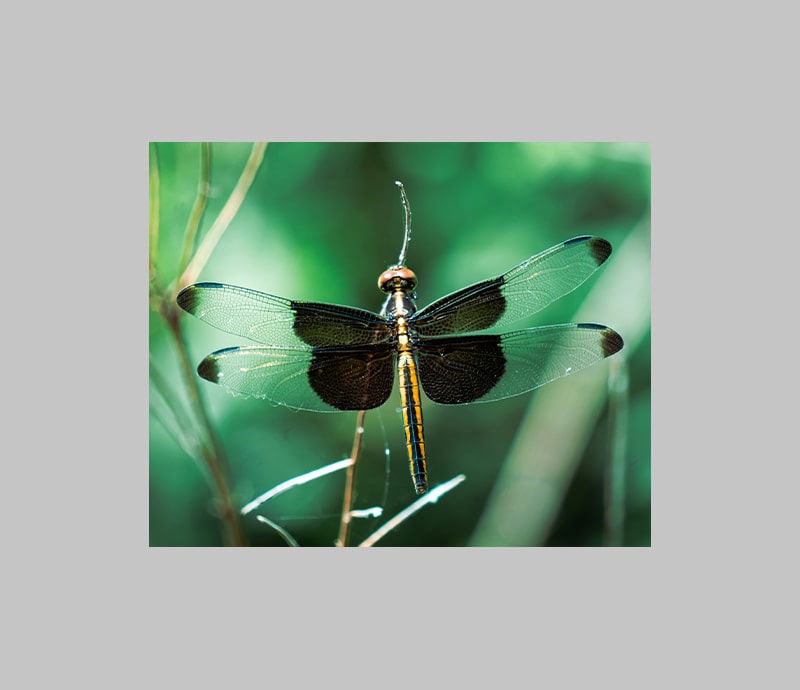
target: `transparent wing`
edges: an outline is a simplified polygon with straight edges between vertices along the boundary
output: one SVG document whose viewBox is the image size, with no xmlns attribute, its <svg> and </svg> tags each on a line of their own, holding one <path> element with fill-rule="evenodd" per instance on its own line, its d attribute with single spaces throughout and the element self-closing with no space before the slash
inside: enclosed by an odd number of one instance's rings
<svg viewBox="0 0 800 690">
<path fill-rule="evenodd" d="M 435 336 L 476 331 L 510 323 L 534 314 L 579 286 L 607 259 L 612 250 L 610 243 L 602 238 L 582 236 L 567 241 L 532 257 L 501 276 L 471 285 L 434 302 L 415 314 L 412 320 L 420 336 Z"/>
<path fill-rule="evenodd" d="M 177 302 L 183 309 L 220 330 L 268 345 L 295 346 L 309 345 L 317 347 L 385 342 L 388 337 L 387 320 L 375 313 L 351 307 L 311 302 L 299 302 L 240 287 L 218 283 L 206 282 L 188 286 L 177 295 Z"/>
</svg>

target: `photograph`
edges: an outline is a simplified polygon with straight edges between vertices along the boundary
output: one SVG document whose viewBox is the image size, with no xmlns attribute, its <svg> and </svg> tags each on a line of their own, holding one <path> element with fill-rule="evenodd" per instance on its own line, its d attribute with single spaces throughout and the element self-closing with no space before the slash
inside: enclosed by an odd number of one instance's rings
<svg viewBox="0 0 800 690">
<path fill-rule="evenodd" d="M 148 142 L 149 297 L 149 547 L 289 546 L 310 547 L 650 547 L 651 539 L 651 150 L 648 142 L 255 142 Z"/>
</svg>

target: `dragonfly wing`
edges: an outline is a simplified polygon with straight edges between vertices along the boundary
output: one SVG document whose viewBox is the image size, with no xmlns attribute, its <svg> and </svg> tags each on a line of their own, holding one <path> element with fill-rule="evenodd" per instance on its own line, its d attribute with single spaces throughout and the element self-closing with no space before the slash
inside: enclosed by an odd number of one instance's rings
<svg viewBox="0 0 800 690">
<path fill-rule="evenodd" d="M 379 406 L 387 400 L 392 390 L 394 371 L 393 351 L 387 346 L 355 346 L 348 348 L 319 348 L 262 346 L 224 348 L 209 355 L 198 365 L 198 374 L 205 379 L 223 386 L 233 393 L 263 398 L 296 409 L 326 412 L 371 409 Z"/>
<path fill-rule="evenodd" d="M 317 347 L 385 342 L 388 337 L 388 327 L 386 319 L 375 313 L 351 307 L 311 302 L 299 302 L 240 287 L 218 283 L 205 282 L 189 286 L 178 294 L 177 302 L 183 309 L 220 330 L 264 344 L 300 347 L 306 345 Z"/>
<path fill-rule="evenodd" d="M 421 384 L 427 396 L 434 401 L 445 404 L 458 404 L 493 401 L 521 394 L 592 365 L 620 350 L 623 345 L 622 338 L 610 328 L 595 324 L 565 324 L 516 331 L 500 335 L 481 335 L 447 338 L 430 338 L 418 346 L 418 360 Z"/>
<path fill-rule="evenodd" d="M 611 244 L 602 238 L 583 236 L 574 238 L 534 256 L 502 275 L 464 288 L 430 304 L 415 314 L 411 319 L 420 336 L 436 336 L 477 331 L 510 323 L 534 314 L 579 286 L 607 259 L 611 252 Z"/>
</svg>

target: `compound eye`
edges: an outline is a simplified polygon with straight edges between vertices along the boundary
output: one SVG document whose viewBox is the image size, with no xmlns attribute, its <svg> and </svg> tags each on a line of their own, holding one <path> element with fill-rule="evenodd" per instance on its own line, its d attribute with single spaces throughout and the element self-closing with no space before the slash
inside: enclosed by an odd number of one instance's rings
<svg viewBox="0 0 800 690">
<path fill-rule="evenodd" d="M 378 286 L 383 292 L 390 293 L 398 290 L 409 291 L 413 291 L 416 286 L 417 282 L 416 276 L 413 271 L 403 266 L 396 266 L 388 269 L 379 276 L 378 282 Z"/>
</svg>

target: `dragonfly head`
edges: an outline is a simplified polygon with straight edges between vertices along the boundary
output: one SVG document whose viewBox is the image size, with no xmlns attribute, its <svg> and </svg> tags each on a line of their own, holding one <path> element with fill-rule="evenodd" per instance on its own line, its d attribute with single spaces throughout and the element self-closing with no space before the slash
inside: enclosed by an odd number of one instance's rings
<svg viewBox="0 0 800 690">
<path fill-rule="evenodd" d="M 391 293 L 399 290 L 411 292 L 415 289 L 417 282 L 416 276 L 414 272 L 404 266 L 395 266 L 386 270 L 379 276 L 378 283 L 379 289 L 387 293 Z"/>
</svg>

